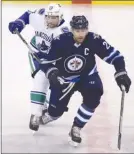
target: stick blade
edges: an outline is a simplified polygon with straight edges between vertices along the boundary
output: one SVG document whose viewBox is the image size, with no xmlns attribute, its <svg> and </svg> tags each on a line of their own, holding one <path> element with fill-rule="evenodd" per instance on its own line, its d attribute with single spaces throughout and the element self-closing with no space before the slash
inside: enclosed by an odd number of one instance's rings
<svg viewBox="0 0 134 154">
<path fill-rule="evenodd" d="M 118 137 L 118 148 L 120 151 L 121 147 L 121 133 Z"/>
</svg>

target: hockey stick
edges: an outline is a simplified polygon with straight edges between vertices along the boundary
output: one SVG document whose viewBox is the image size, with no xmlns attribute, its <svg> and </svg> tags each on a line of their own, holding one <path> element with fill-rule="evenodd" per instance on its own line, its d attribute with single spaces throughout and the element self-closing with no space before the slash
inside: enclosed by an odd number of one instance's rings
<svg viewBox="0 0 134 154">
<path fill-rule="evenodd" d="M 46 59 L 41 59 L 38 57 L 36 56 L 38 55 L 34 55 L 37 53 L 34 52 L 26 41 L 18 31 L 19 30 L 15 30 L 15 32 L 23 42 L 27 47 L 28 48 L 30 53 L 38 62 L 38 63 L 42 64 L 46 64 L 53 63 L 63 58 L 59 58 L 55 60 L 50 61 L 44 60 Z"/>
<path fill-rule="evenodd" d="M 118 148 L 120 151 L 121 147 L 121 143 L 122 133 L 122 128 L 123 116 L 124 104 L 125 92 L 125 88 L 122 84 L 121 88 L 122 90 L 121 103 L 120 114 L 119 125 L 118 138 Z"/>
<path fill-rule="evenodd" d="M 18 31 L 19 30 L 15 30 L 15 32 L 23 42 L 27 47 L 28 48 L 31 55 L 40 63 L 41 63 L 40 59 L 33 54 L 36 52 L 34 52 L 26 41 Z"/>
</svg>

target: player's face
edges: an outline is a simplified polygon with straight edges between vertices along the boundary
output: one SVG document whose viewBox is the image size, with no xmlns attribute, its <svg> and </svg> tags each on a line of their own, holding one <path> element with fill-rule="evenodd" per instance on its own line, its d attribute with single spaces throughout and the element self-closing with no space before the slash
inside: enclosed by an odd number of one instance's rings
<svg viewBox="0 0 134 154">
<path fill-rule="evenodd" d="M 74 36 L 75 41 L 78 43 L 82 43 L 84 40 L 88 32 L 88 29 L 72 29 L 72 32 Z"/>
<path fill-rule="evenodd" d="M 59 23 L 59 17 L 57 16 L 45 16 L 46 22 L 48 27 L 51 28 L 57 27 Z"/>
</svg>

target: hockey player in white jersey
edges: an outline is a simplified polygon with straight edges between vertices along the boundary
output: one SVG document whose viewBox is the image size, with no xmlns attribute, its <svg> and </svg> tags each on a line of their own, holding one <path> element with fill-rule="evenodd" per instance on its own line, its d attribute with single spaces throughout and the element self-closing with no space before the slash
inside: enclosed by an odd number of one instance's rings
<svg viewBox="0 0 134 154">
<path fill-rule="evenodd" d="M 47 54 L 49 50 L 51 43 L 52 39 L 56 37 L 61 34 L 69 31 L 68 26 L 63 17 L 63 14 L 62 9 L 60 4 L 49 4 L 47 8 L 40 9 L 33 12 L 29 11 L 27 11 L 17 19 L 14 21 L 9 23 L 9 29 L 11 33 L 16 34 L 16 29 L 19 33 L 20 32 L 24 29 L 25 25 L 29 25 L 29 24 L 34 28 L 35 34 L 31 40 L 30 45 L 32 49 L 39 58 L 42 58 L 44 54 Z M 31 74 L 33 78 L 33 87 L 30 93 L 31 103 L 31 116 L 29 126 L 29 128 L 36 131 L 38 130 L 42 113 L 44 107 L 46 108 L 47 106 L 45 100 L 46 102 L 46 94 L 48 93 L 49 87 L 49 82 L 44 73 L 40 70 L 39 69 L 39 63 L 33 58 L 31 54 L 29 54 L 29 59 L 31 67 Z"/>
</svg>

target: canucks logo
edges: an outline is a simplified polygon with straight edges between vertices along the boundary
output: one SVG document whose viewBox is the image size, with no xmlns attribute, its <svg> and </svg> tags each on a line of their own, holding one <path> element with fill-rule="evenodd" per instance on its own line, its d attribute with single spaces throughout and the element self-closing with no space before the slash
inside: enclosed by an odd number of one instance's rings
<svg viewBox="0 0 134 154">
<path fill-rule="evenodd" d="M 43 40 L 41 44 L 40 43 L 36 46 L 39 46 L 37 47 L 40 52 L 46 52 L 49 48 L 49 46 L 47 46 L 44 40 Z"/>
<path fill-rule="evenodd" d="M 63 33 L 65 33 L 69 32 L 69 31 L 68 27 L 62 27 L 61 29 Z"/>
<path fill-rule="evenodd" d="M 66 59 L 65 58 L 64 66 L 65 70 L 69 73 L 78 73 L 82 71 L 86 63 L 86 60 L 83 56 L 79 55 L 73 55 L 71 56 Z"/>
</svg>

